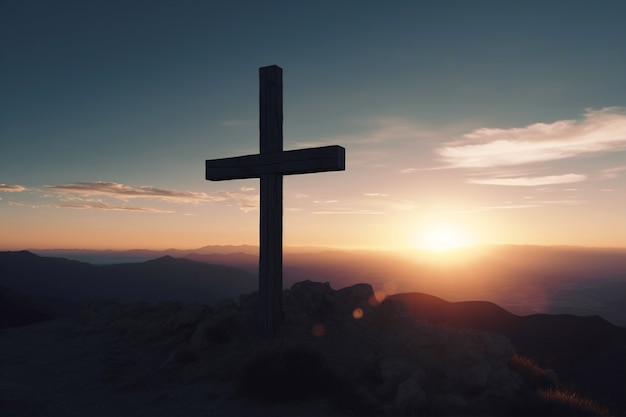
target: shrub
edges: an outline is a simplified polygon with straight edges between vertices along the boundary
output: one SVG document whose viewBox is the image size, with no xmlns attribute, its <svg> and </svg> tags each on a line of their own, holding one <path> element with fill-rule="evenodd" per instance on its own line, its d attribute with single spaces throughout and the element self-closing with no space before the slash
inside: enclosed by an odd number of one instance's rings
<svg viewBox="0 0 626 417">
<path fill-rule="evenodd" d="M 512 404 L 510 411 L 510 416 L 536 416 L 540 417 L 573 416 L 571 417 L 593 416 L 606 417 L 611 416 L 610 412 L 606 408 L 599 405 L 592 400 L 581 396 L 572 392 L 559 389 L 551 389 L 547 390 L 538 390 L 527 394 L 521 398 L 516 404 Z"/>
<path fill-rule="evenodd" d="M 543 390 L 538 392 L 538 396 L 549 415 L 584 416 L 610 416 L 609 410 L 599 405 L 592 400 L 581 396 L 575 393 L 561 390 Z"/>
<path fill-rule="evenodd" d="M 515 354 L 511 359 L 509 363 L 509 368 L 519 374 L 528 387 L 534 390 L 541 389 L 545 389 L 555 387 L 556 383 L 556 378 L 553 372 L 544 370 L 535 362 L 531 359 L 527 357 Z"/>
</svg>

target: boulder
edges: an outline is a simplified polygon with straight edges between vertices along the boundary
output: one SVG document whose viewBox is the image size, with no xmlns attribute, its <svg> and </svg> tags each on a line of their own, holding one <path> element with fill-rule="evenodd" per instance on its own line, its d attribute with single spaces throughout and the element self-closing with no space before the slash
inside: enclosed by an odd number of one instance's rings
<svg viewBox="0 0 626 417">
<path fill-rule="evenodd" d="M 398 389 L 393 402 L 393 406 L 390 415 L 399 416 L 407 416 L 424 415 L 424 412 L 427 405 L 427 395 L 418 382 L 411 378 L 409 378 L 398 385 Z"/>
<path fill-rule="evenodd" d="M 184 307 L 169 318 L 165 324 L 168 329 L 172 331 L 177 331 L 183 327 L 193 325 L 199 322 L 204 317 L 212 311 L 211 307 L 201 303 L 192 303 Z"/>
</svg>

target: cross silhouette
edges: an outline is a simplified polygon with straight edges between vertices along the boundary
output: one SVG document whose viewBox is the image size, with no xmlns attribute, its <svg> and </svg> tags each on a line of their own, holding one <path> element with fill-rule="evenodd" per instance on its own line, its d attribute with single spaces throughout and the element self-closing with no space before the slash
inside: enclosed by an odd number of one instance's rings
<svg viewBox="0 0 626 417">
<path fill-rule="evenodd" d="M 329 146 L 287 151 L 283 151 L 283 140 L 282 69 L 276 65 L 259 68 L 260 92 L 259 98 L 260 108 L 260 154 L 210 160 L 206 160 L 206 179 L 214 181 L 251 178 L 260 178 L 260 241 L 259 264 L 259 310 L 261 333 L 268 338 L 274 335 L 280 323 L 282 304 L 282 208 L 283 191 L 282 176 L 287 175 L 345 170 L 345 149 L 340 146 Z"/>
</svg>

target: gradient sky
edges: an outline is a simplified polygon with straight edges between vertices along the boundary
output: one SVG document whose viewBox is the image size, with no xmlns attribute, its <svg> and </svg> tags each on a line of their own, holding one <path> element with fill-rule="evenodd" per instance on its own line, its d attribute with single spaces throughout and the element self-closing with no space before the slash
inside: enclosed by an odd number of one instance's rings
<svg viewBox="0 0 626 417">
<path fill-rule="evenodd" d="M 337 144 L 346 147 L 346 171 L 284 177 L 284 244 L 342 247 L 409 248 L 422 245 L 431 232 L 446 227 L 471 244 L 543 244 L 626 247 L 626 1 L 98 1 L 0 1 L 0 7 L 0 249 L 49 248 L 191 248 L 212 244 L 256 244 L 258 240 L 258 180 L 204 181 L 204 160 L 258 152 L 258 67 L 276 64 L 284 70 L 284 140 L 286 149 Z"/>
</svg>

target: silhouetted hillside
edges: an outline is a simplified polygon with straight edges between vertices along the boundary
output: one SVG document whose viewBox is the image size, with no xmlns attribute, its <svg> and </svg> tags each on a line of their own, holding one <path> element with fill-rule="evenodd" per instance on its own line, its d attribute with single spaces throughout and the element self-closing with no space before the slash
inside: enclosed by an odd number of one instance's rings
<svg viewBox="0 0 626 417">
<path fill-rule="evenodd" d="M 42 311 L 38 308 L 36 299 L 29 297 L 5 287 L 0 287 L 0 328 L 16 326 L 21 326 L 39 322 L 53 319 L 53 316 Z"/>
<path fill-rule="evenodd" d="M 415 319 L 428 321 L 433 324 L 443 324 L 457 328 L 470 328 L 504 334 L 508 337 L 519 354 L 532 358 L 544 367 L 554 369 L 561 378 L 572 383 L 577 390 L 591 396 L 616 409 L 626 410 L 626 401 L 623 394 L 626 390 L 626 328 L 616 326 L 597 316 L 576 316 L 564 314 L 554 315 L 540 314 L 525 316 L 516 316 L 492 303 L 476 301 L 464 302 L 449 302 L 436 297 L 420 293 L 394 294 L 391 299 L 400 300 L 409 307 Z"/>
<path fill-rule="evenodd" d="M 257 280 L 254 275 L 232 267 L 202 263 L 184 259 L 177 259 L 168 256 L 146 262 L 125 264 L 97 266 L 86 263 L 59 258 L 41 257 L 26 251 L 19 252 L 0 252 L 0 285 L 33 297 L 45 296 L 62 300 L 81 303 L 94 300 L 103 300 L 115 298 L 125 302 L 173 300 L 187 302 L 197 301 L 211 303 L 224 298 L 237 297 L 243 292 L 251 292 L 257 288 Z"/>
</svg>

